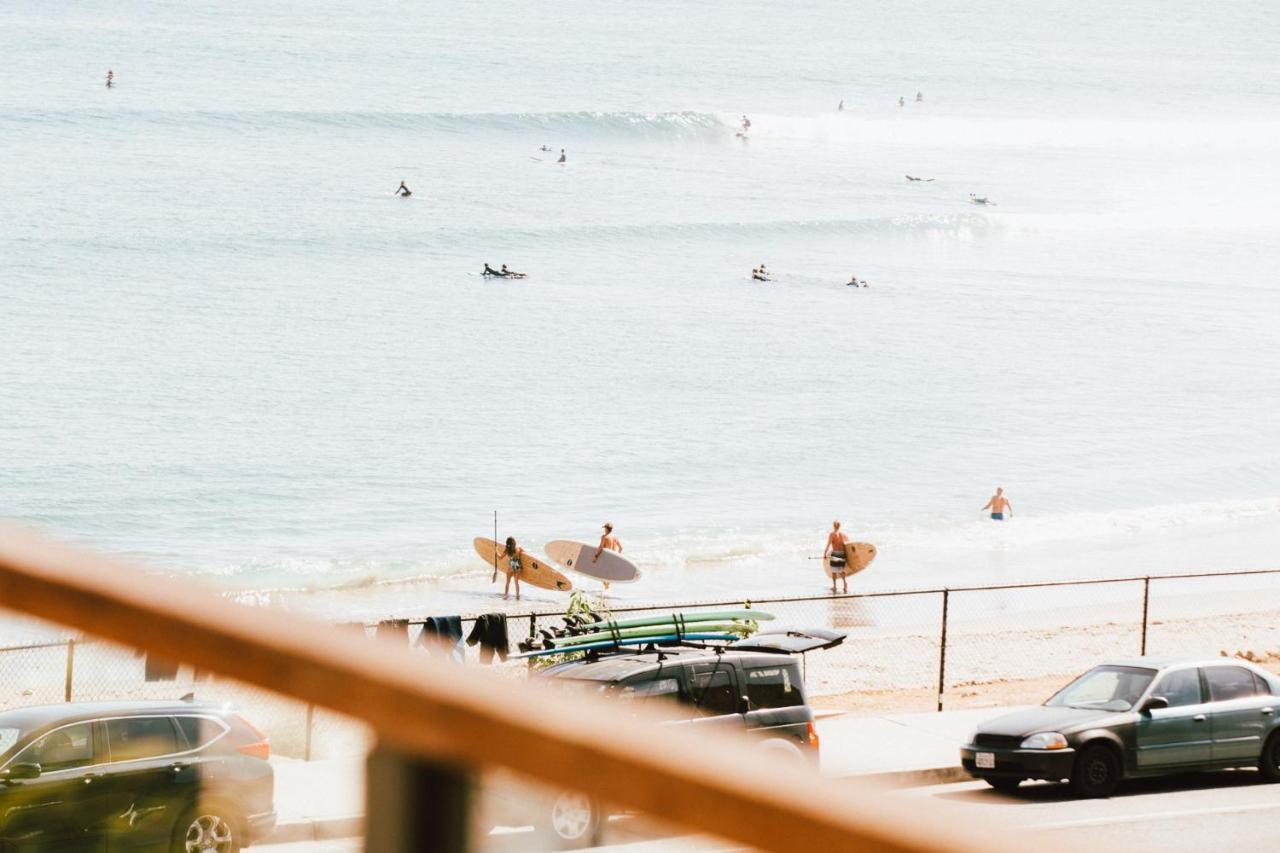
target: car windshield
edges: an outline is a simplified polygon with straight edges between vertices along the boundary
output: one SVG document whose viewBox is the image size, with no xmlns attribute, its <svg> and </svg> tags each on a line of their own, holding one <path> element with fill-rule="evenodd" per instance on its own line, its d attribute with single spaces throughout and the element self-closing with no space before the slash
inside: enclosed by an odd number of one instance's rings
<svg viewBox="0 0 1280 853">
<path fill-rule="evenodd" d="M 1044 703 L 1048 706 L 1117 711 L 1129 711 L 1150 684 L 1156 674 L 1155 670 L 1137 667 L 1109 665 L 1097 667 L 1083 674 Z"/>
</svg>

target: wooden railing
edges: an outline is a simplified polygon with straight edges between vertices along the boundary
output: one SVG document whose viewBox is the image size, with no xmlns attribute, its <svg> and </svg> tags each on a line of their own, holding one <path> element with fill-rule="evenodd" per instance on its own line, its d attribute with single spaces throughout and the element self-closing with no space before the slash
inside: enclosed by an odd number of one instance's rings
<svg viewBox="0 0 1280 853">
<path fill-rule="evenodd" d="M 837 783 L 722 734 L 620 721 L 615 706 L 539 687 L 498 680 L 477 669 L 454 666 L 388 644 L 354 643 L 346 632 L 290 614 L 239 605 L 185 582 L 49 542 L 23 530 L 0 527 L 0 606 L 187 663 L 362 719 L 376 732 L 382 754 L 370 763 L 367 849 L 374 852 L 464 848 L 465 785 L 471 771 L 499 766 L 554 787 L 581 788 L 588 772 L 590 792 L 604 801 L 760 849 L 783 851 L 991 851 L 1027 849 L 1005 829 L 980 831 L 969 817 L 958 818 L 931 805 L 928 812 L 848 782 Z M 412 798 L 430 788 L 430 802 L 412 803 Z"/>
</svg>

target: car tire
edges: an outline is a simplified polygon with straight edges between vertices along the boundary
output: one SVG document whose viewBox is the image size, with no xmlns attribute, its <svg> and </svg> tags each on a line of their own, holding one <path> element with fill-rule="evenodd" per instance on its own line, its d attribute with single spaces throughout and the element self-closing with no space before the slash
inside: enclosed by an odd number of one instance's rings
<svg viewBox="0 0 1280 853">
<path fill-rule="evenodd" d="M 1274 732 L 1265 743 L 1261 753 L 1258 767 L 1264 779 L 1269 782 L 1280 782 L 1280 732 Z"/>
<path fill-rule="evenodd" d="M 998 778 L 987 777 L 985 780 L 988 785 L 998 792 L 1004 794 L 1011 794 L 1016 792 L 1023 780 L 1019 778 L 996 777 Z"/>
<path fill-rule="evenodd" d="M 594 845 L 603 819 L 601 807 L 598 801 L 585 793 L 566 790 L 554 799 L 547 813 L 540 831 L 546 840 L 557 849 L 565 850 L 581 848 Z"/>
<path fill-rule="evenodd" d="M 1072 791 L 1076 796 L 1083 798 L 1107 798 L 1114 792 L 1121 778 L 1121 765 L 1119 757 L 1114 749 L 1103 744 L 1096 743 L 1084 748 L 1076 758 L 1069 783 Z"/>
<path fill-rule="evenodd" d="M 243 822 L 234 810 L 221 802 L 196 803 L 184 810 L 174 828 L 171 849 L 174 853 L 240 853 L 243 846 Z"/>
</svg>

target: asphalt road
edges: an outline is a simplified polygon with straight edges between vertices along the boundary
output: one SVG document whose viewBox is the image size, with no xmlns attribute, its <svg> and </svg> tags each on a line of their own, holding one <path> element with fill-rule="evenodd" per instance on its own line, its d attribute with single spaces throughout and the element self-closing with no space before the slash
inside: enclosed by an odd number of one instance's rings
<svg viewBox="0 0 1280 853">
<path fill-rule="evenodd" d="M 1024 784 L 1013 797 L 998 794 L 980 781 L 898 790 L 889 796 L 921 801 L 925 815 L 928 802 L 947 803 L 974 817 L 975 826 L 1051 839 L 1064 849 L 1104 849 L 1169 853 L 1201 853 L 1207 850 L 1280 850 L 1280 785 L 1267 785 L 1255 771 L 1231 771 L 1125 782 L 1115 796 L 1105 800 L 1072 800 L 1066 786 L 1042 783 Z M 633 851 L 705 851 L 734 849 L 703 838 L 684 836 L 675 838 L 635 831 L 624 823 L 612 827 L 610 842 L 634 844 Z M 358 853 L 362 849 L 358 839 L 255 847 L 263 853 Z M 535 849 L 532 834 L 515 832 L 501 838 L 492 837 L 481 847 L 493 852 Z"/>
</svg>

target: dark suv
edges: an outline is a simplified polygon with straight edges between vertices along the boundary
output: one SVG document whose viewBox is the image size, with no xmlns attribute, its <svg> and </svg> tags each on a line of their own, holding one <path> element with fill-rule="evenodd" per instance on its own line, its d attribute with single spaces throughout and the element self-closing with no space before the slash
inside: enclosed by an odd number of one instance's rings
<svg viewBox="0 0 1280 853">
<path fill-rule="evenodd" d="M 241 717 L 224 709 L 187 703 L 124 702 L 118 703 L 72 703 L 24 708 L 0 713 L 0 850 L 110 853 L 114 851 L 179 851 L 183 853 L 233 853 L 272 832 L 276 818 L 273 808 L 274 780 L 266 737 Z"/>
<path fill-rule="evenodd" d="M 800 660 L 789 655 L 729 647 L 720 650 L 674 646 L 640 652 L 614 651 L 551 666 L 539 674 L 566 689 L 593 692 L 622 703 L 641 703 L 677 725 L 708 726 L 746 732 L 758 739 L 758 749 L 778 752 L 817 768 L 819 743 L 813 724 L 814 715 L 806 699 Z M 481 827 L 533 823 L 543 837 L 540 846 L 555 848 L 581 847 L 595 841 L 606 811 L 589 793 L 567 791 L 548 796 L 531 796 L 527 789 L 507 782 L 492 785 Z M 805 638 L 800 648 L 762 641 L 757 647 L 801 652 L 830 645 L 832 640 Z"/>
</svg>

